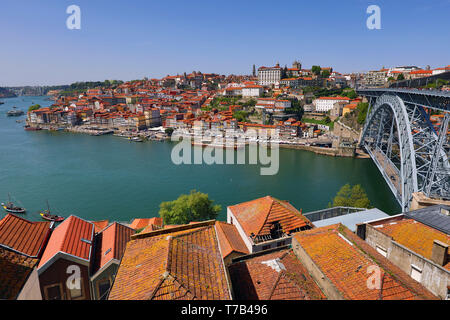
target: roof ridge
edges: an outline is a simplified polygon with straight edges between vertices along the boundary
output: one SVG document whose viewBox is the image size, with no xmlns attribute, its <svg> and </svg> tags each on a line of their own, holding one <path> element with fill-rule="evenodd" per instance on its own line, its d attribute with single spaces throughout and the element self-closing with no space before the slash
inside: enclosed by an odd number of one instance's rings
<svg viewBox="0 0 450 320">
<path fill-rule="evenodd" d="M 261 232 L 269 217 L 274 203 L 276 199 L 271 196 L 267 196 L 264 198 L 270 198 L 270 199 L 272 202 L 269 209 L 264 221 L 261 226 L 257 233 L 257 235 Z"/>
</svg>

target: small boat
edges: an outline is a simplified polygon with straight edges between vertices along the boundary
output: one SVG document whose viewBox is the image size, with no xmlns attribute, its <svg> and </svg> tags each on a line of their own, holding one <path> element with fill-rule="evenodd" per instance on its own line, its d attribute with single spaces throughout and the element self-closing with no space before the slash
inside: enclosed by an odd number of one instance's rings
<svg viewBox="0 0 450 320">
<path fill-rule="evenodd" d="M 27 125 L 25 126 L 24 127 L 25 131 L 37 131 L 42 130 L 41 128 L 37 127 L 32 127 L 28 125 Z"/>
<path fill-rule="evenodd" d="M 24 111 L 20 110 L 19 111 L 15 105 L 12 110 L 8 111 L 7 114 L 8 117 L 15 116 L 20 116 L 24 114 Z"/>
<path fill-rule="evenodd" d="M 46 220 L 50 221 L 59 222 L 63 221 L 65 218 L 61 216 L 56 215 L 52 215 L 50 211 L 50 208 L 47 200 L 47 210 L 40 212 L 41 217 Z"/>
<path fill-rule="evenodd" d="M 1 205 L 6 212 L 11 213 L 18 214 L 22 214 L 26 212 L 26 209 L 22 207 L 14 205 L 14 204 L 11 200 L 11 198 L 9 194 L 8 193 L 9 201 L 5 204 L 6 203 L 1 203 Z"/>
<path fill-rule="evenodd" d="M 57 215 L 53 215 L 45 211 L 48 211 L 46 210 L 40 213 L 40 214 L 42 218 L 49 221 L 60 222 L 64 220 L 66 218 Z"/>
<path fill-rule="evenodd" d="M 137 137 L 133 137 L 131 138 L 130 136 L 129 140 L 133 142 L 143 142 L 143 140 L 141 138 Z"/>
</svg>

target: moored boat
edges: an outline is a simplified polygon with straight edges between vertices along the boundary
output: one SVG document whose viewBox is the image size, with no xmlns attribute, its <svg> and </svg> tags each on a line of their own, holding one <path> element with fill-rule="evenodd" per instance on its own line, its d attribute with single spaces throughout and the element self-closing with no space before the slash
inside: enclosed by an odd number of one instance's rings
<svg viewBox="0 0 450 320">
<path fill-rule="evenodd" d="M 15 116 L 20 116 L 24 114 L 24 111 L 17 109 L 17 108 L 15 105 L 12 110 L 8 111 L 7 114 L 8 117 Z"/>
<path fill-rule="evenodd" d="M 40 212 L 41 217 L 46 220 L 50 221 L 59 222 L 63 221 L 65 218 L 61 216 L 51 214 L 50 208 L 47 200 L 47 210 Z"/>
<path fill-rule="evenodd" d="M 60 222 L 64 220 L 66 218 L 57 215 L 53 215 L 48 212 L 46 210 L 40 213 L 40 214 L 42 218 L 49 221 Z"/>
<path fill-rule="evenodd" d="M 1 205 L 6 212 L 11 213 L 18 214 L 22 214 L 26 212 L 26 209 L 22 207 L 18 206 L 15 205 L 11 200 L 11 198 L 9 194 L 8 193 L 9 199 L 9 201 L 5 204 L 6 203 L 1 203 Z"/>
</svg>

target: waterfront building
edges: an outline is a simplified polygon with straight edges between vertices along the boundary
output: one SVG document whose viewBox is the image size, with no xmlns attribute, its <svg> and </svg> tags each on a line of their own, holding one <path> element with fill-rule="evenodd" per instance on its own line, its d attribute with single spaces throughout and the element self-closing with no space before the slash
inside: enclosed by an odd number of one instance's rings
<svg viewBox="0 0 450 320">
<path fill-rule="evenodd" d="M 45 300 L 88 300 L 92 299 L 90 282 L 89 278 L 91 273 L 92 267 L 94 232 L 94 224 L 78 217 L 71 215 L 58 226 L 53 231 L 37 268 L 42 297 Z M 68 286 L 67 281 L 73 279 L 73 273 L 79 271 L 81 277 L 79 286 L 73 282 L 73 286 Z"/>
<path fill-rule="evenodd" d="M 448 249 L 450 245 L 450 206 L 437 205 L 413 211 L 402 214 L 372 221 L 358 226 L 358 235 L 381 254 L 433 293 L 443 299 L 450 299 L 450 258 Z"/>
<path fill-rule="evenodd" d="M 309 229 L 313 227 L 312 223 L 288 202 L 279 200 L 270 196 L 261 198 L 231 206 L 227 207 L 227 222 L 236 226 L 239 233 L 250 253 L 253 253 L 264 250 L 290 244 L 292 234 L 299 231 Z"/>
</svg>

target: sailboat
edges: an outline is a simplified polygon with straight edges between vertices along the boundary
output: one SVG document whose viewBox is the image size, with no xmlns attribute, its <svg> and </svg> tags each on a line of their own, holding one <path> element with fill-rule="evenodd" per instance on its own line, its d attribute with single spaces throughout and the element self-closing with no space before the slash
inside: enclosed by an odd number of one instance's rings
<svg viewBox="0 0 450 320">
<path fill-rule="evenodd" d="M 11 201 L 11 197 L 9 193 L 8 194 L 9 201 L 5 204 L 6 203 L 1 203 L 1 205 L 6 212 L 17 214 L 21 214 L 26 212 L 26 209 L 22 207 L 14 205 L 15 204 Z"/>
<path fill-rule="evenodd" d="M 47 210 L 40 212 L 41 217 L 46 220 L 51 221 L 60 222 L 64 220 L 66 218 L 56 215 L 52 215 L 50 211 L 50 206 L 49 208 L 48 199 L 47 202 Z"/>
</svg>

